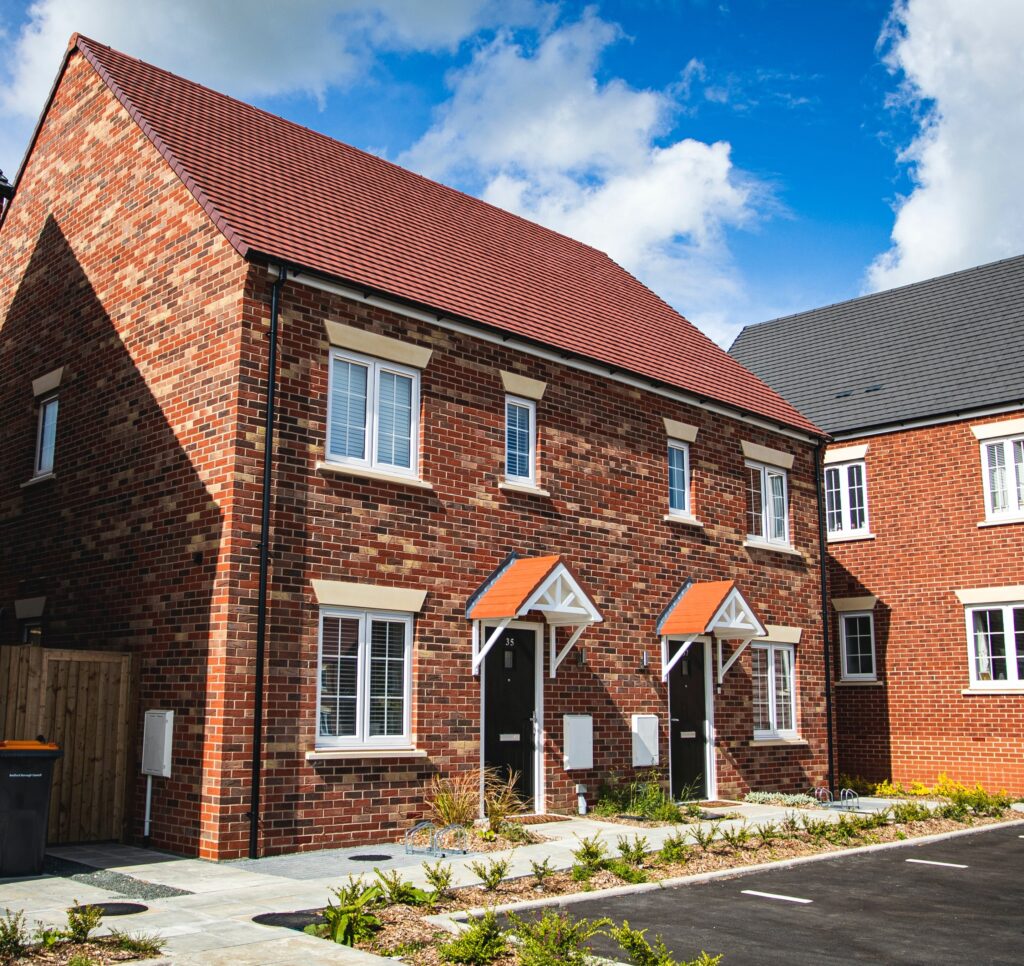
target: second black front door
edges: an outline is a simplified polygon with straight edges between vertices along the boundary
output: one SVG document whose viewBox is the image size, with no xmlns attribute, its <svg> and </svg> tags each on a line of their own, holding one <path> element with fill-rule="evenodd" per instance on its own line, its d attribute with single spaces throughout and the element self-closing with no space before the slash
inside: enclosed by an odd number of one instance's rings
<svg viewBox="0 0 1024 966">
<path fill-rule="evenodd" d="M 691 644 L 685 655 L 679 659 L 669 674 L 669 694 L 672 792 L 675 797 L 705 798 L 707 794 L 706 743 L 705 644 L 696 642 Z M 670 655 L 674 655 L 682 644 L 677 642 L 670 645 Z"/>
<path fill-rule="evenodd" d="M 536 632 L 530 629 L 517 628 L 504 630 L 484 660 L 484 761 L 486 767 L 496 769 L 504 776 L 510 773 L 517 774 L 517 787 L 522 798 L 532 807 L 535 793 L 535 759 L 534 734 L 536 707 Z M 485 638 L 493 632 L 493 628 L 484 629 Z"/>
</svg>

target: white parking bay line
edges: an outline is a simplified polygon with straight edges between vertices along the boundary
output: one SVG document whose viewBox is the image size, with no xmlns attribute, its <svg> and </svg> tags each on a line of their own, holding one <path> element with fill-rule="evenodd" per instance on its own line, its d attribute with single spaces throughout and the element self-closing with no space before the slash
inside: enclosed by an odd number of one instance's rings
<svg viewBox="0 0 1024 966">
<path fill-rule="evenodd" d="M 905 861 L 909 863 L 920 864 L 961 869 L 965 869 L 969 866 L 962 864 L 951 863 L 945 862 L 915 859 L 906 859 Z"/>
<path fill-rule="evenodd" d="M 791 902 L 801 904 L 811 904 L 813 900 L 808 899 L 751 890 L 742 890 L 743 894 L 764 898 Z"/>
</svg>

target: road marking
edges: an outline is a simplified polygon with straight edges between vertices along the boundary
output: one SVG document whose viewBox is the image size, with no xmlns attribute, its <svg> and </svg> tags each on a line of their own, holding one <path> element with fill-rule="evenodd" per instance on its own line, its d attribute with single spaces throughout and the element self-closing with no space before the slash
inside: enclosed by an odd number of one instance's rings
<svg viewBox="0 0 1024 966">
<path fill-rule="evenodd" d="M 906 859 L 905 861 L 909 863 L 922 864 L 945 867 L 963 869 L 969 868 L 967 865 L 962 864 L 916 859 Z"/>
<path fill-rule="evenodd" d="M 802 904 L 811 904 L 813 900 L 783 895 L 751 890 L 742 890 L 742 893 L 753 896 L 790 902 Z"/>
</svg>

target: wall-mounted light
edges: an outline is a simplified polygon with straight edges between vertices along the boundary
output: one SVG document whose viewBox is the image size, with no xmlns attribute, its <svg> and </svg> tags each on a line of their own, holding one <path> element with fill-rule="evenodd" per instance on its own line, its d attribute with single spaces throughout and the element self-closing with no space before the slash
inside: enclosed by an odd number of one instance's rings
<svg viewBox="0 0 1024 966">
<path fill-rule="evenodd" d="M 638 669 L 638 673 L 645 673 L 649 666 L 649 656 L 647 651 L 643 650 L 641 653 L 641 658 L 640 665 Z"/>
<path fill-rule="evenodd" d="M 585 649 L 581 647 L 576 648 L 576 662 L 577 666 L 581 667 L 585 665 Z"/>
</svg>

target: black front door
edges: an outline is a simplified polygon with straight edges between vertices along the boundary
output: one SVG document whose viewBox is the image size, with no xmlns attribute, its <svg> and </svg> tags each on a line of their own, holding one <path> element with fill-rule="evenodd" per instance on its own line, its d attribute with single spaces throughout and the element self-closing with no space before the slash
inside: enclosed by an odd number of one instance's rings
<svg viewBox="0 0 1024 966">
<path fill-rule="evenodd" d="M 685 655 L 675 664 L 669 675 L 669 694 L 671 758 L 671 786 L 674 797 L 705 798 L 707 793 L 706 748 L 705 644 L 697 642 L 691 644 Z M 670 643 L 670 656 L 678 652 L 681 642 Z"/>
<path fill-rule="evenodd" d="M 505 629 L 484 660 L 484 759 L 486 767 L 496 769 L 504 776 L 510 773 L 518 774 L 517 787 L 524 801 L 533 806 L 535 761 L 534 728 L 536 705 L 535 681 L 536 661 L 536 632 L 528 629 Z M 494 628 L 484 628 L 484 640 L 492 633 Z"/>
</svg>

